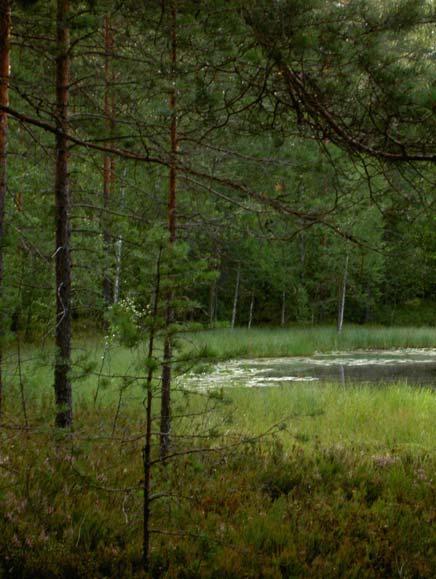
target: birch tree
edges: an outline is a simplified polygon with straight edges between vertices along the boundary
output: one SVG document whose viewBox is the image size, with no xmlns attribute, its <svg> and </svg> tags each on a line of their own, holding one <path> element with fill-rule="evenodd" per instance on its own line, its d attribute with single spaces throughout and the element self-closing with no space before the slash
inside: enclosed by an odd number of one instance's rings
<svg viewBox="0 0 436 579">
<path fill-rule="evenodd" d="M 115 160 L 110 154 L 104 155 L 103 172 L 103 209 L 102 213 L 103 255 L 103 262 L 104 266 L 103 277 L 103 296 L 104 304 L 106 308 L 113 302 L 113 285 L 110 273 L 111 257 L 111 233 L 109 227 L 109 222 L 108 213 L 110 205 L 110 200 L 113 193 L 115 178 Z M 113 133 L 114 125 L 114 104 L 113 83 L 114 77 L 111 67 L 112 54 L 114 46 L 113 30 L 110 16 L 105 14 L 104 19 L 104 112 L 106 128 L 109 135 Z"/>
<path fill-rule="evenodd" d="M 239 296 L 240 279 L 241 273 L 241 265 L 239 262 L 238 266 L 236 276 L 235 288 L 234 293 L 232 313 L 231 326 L 232 330 L 235 326 L 237 314 L 237 311 Z"/>
<path fill-rule="evenodd" d="M 338 333 L 341 333 L 343 328 L 344 316 L 346 296 L 347 285 L 348 275 L 349 253 L 347 247 L 347 252 L 346 254 L 343 275 L 340 291 L 340 294 L 338 312 L 337 327 Z"/>
</svg>

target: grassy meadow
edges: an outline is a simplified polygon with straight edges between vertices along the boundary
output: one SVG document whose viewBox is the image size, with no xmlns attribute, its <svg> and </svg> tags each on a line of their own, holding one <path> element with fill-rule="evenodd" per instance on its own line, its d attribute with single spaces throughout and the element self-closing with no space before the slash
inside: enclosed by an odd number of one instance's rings
<svg viewBox="0 0 436 579">
<path fill-rule="evenodd" d="M 431 388 L 414 388 L 406 384 L 345 386 L 307 382 L 267 388 L 233 388 L 211 393 L 188 394 L 182 387 L 173 391 L 173 450 L 180 454 L 165 467 L 157 463 L 153 470 L 152 537 L 151 565 L 148 574 L 141 569 L 142 516 L 142 453 L 144 425 L 143 349 L 114 348 L 104 352 L 101 342 L 84 337 L 75 347 L 75 424 L 73 433 L 61 434 L 52 430 L 54 411 L 51 387 L 50 350 L 23 345 L 20 368 L 13 349 L 9 356 L 3 427 L 0 432 L 0 577 L 175 577 L 272 577 L 434 577 L 435 568 L 435 449 L 436 399 Z M 179 342 L 181 357 L 190 358 L 194 352 L 209 360 L 240 356 L 308 355 L 316 351 L 436 346 L 436 329 L 348 329 L 339 338 L 331 328 L 295 330 L 221 330 L 191 334 Z M 157 398 L 153 415 L 158 419 L 159 403 Z"/>
</svg>

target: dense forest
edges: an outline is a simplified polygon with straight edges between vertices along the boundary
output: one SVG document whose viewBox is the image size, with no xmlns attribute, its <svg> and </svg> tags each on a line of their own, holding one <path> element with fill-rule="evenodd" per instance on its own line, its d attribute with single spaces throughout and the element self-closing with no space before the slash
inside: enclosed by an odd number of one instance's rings
<svg viewBox="0 0 436 579">
<path fill-rule="evenodd" d="M 0 494 L 13 503 L 10 486 L 29 490 L 46 459 L 54 474 L 37 485 L 54 487 L 42 510 L 78 520 L 71 539 L 61 534 L 62 522 L 14 522 L 10 504 L 0 515 L 0 575 L 17 577 L 150 576 L 395 576 L 392 558 L 347 572 L 346 567 L 310 566 L 316 558 L 284 568 L 281 562 L 225 567 L 225 553 L 206 570 L 201 566 L 183 572 L 184 562 L 210 557 L 219 547 L 205 546 L 208 529 L 197 530 L 199 550 L 183 553 L 183 542 L 197 523 L 180 507 L 153 506 L 160 486 L 164 497 L 183 496 L 183 479 L 200 497 L 202 484 L 210 487 L 201 503 L 218 491 L 212 485 L 219 460 L 228 461 L 225 479 L 241 485 L 263 464 L 266 478 L 273 477 L 274 461 L 286 472 L 296 455 L 277 458 L 277 445 L 259 451 L 264 433 L 224 436 L 228 419 L 222 392 L 190 396 L 180 383 L 186 373 L 202 371 L 220 352 L 195 336 L 223 332 L 225 343 L 243 327 L 295 333 L 332 325 L 331 350 L 351 323 L 355 327 L 436 326 L 435 144 L 435 3 L 430 0 L 74 0 L 0 0 L 0 432 L 4 453 L 18 431 L 24 465 L 6 466 Z M 122 509 L 111 536 L 111 513 L 120 507 L 104 503 L 109 525 L 97 522 L 85 532 L 100 487 L 113 488 Z M 73 503 L 85 491 L 88 502 L 80 516 L 58 501 L 70 491 Z M 136 355 L 134 365 L 106 367 L 118 350 Z M 414 563 L 405 576 L 431 577 L 431 563 Z M 98 410 L 98 393 L 113 386 L 112 401 Z M 434 337 L 416 344 L 410 336 L 394 346 L 435 346 Z M 72 553 L 80 545 L 82 525 L 85 556 L 82 569 Z M 140 386 L 137 404 L 125 408 L 124 395 Z M 136 531 L 122 540 L 121 519 L 129 527 L 132 515 Z M 135 459 L 125 454 L 126 440 L 135 440 Z M 42 439 L 51 458 L 35 456 Z M 62 479 L 76 476 L 75 482 L 61 492 Z M 39 546 L 26 558 L 26 540 Z M 221 447 L 227 459 L 210 459 Z M 273 501 L 276 486 L 264 481 Z M 162 537 L 151 552 L 153 532 Z M 93 391 L 85 404 L 84 383 Z M 49 389 L 38 399 L 42 381 Z M 136 466 L 123 480 L 132 459 Z M 239 450 L 249 438 L 251 450 Z M 274 437 L 283 426 L 271 426 Z M 100 458 L 105 476 L 97 473 Z M 152 530 L 153 516 L 161 527 Z M 99 438 L 102 448 L 90 447 Z M 130 513 L 140 508 L 140 519 Z"/>
</svg>

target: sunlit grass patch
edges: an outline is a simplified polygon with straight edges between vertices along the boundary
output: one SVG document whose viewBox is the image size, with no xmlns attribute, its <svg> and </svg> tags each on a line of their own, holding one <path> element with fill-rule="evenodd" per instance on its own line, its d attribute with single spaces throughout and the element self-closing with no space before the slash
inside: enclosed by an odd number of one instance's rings
<svg viewBox="0 0 436 579">
<path fill-rule="evenodd" d="M 283 433 L 283 439 L 287 445 L 292 445 L 294 438 L 322 446 L 341 444 L 366 447 L 414 447 L 430 450 L 435 448 L 436 398 L 433 391 L 423 388 L 416 388 L 401 384 L 374 387 L 370 385 L 346 386 L 331 384 L 305 383 L 296 383 L 274 388 L 240 389 L 226 391 L 226 395 L 233 401 L 235 427 L 245 428 L 254 433 L 261 433 L 268 425 L 282 421 L 286 426 L 286 433 Z"/>
</svg>

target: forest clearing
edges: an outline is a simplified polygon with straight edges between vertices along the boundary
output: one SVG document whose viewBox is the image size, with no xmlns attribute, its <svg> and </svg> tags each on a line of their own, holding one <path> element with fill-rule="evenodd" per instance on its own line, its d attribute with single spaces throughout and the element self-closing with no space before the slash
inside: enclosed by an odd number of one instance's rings
<svg viewBox="0 0 436 579">
<path fill-rule="evenodd" d="M 0 578 L 360 578 L 428 578 L 436 577 L 436 231 L 435 0 L 0 0 Z"/>
</svg>

